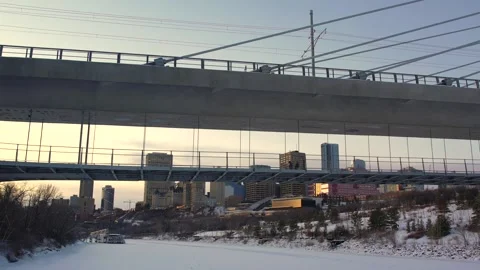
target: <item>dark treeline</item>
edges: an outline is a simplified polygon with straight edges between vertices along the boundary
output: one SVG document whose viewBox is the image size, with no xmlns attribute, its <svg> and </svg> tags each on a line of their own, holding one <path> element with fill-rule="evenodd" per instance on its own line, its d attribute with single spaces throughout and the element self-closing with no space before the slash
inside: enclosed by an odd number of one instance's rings
<svg viewBox="0 0 480 270">
<path fill-rule="evenodd" d="M 30 188 L 25 185 L 21 185 L 8 183 L 0 185 L 0 242 L 7 247 L 9 252 L 18 252 L 22 249 L 30 249 L 42 244 L 45 239 L 54 240 L 59 245 L 64 245 L 76 241 L 75 228 L 76 228 L 75 215 L 68 205 L 56 204 L 52 204 L 52 199 L 59 198 L 60 193 L 57 188 L 51 185 L 42 185 L 35 188 Z"/>
</svg>

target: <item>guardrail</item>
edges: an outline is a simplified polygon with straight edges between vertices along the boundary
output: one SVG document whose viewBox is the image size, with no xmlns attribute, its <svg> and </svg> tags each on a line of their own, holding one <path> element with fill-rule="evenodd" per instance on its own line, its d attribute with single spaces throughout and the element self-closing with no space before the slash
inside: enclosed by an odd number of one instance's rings
<svg viewBox="0 0 480 270">
<path fill-rule="evenodd" d="M 87 153 L 84 148 L 80 149 L 80 154 L 77 147 L 60 146 L 30 145 L 7 143 L 0 143 L 0 161 L 41 163 L 77 164 L 116 166 L 150 166 L 195 168 L 242 169 L 253 169 L 259 170 L 278 169 L 303 169 L 303 164 L 292 164 L 286 167 L 280 167 L 280 154 L 276 153 L 221 152 L 215 151 L 187 151 L 181 150 L 147 149 L 143 150 L 131 149 L 89 148 Z M 371 172 L 418 173 L 466 174 L 464 175 L 480 174 L 480 159 L 463 159 L 416 157 L 357 156 L 341 156 L 332 158 L 336 164 L 330 170 L 347 170 L 359 173 L 370 171 Z M 327 168 L 322 168 L 322 155 L 306 154 L 306 170 L 321 170 Z M 147 161 L 149 153 L 164 153 L 162 162 L 152 162 Z M 352 164 L 361 163 L 365 162 L 365 167 L 353 167 Z"/>
<path fill-rule="evenodd" d="M 18 46 L 14 45 L 0 45 L 0 57 L 7 57 L 64 60 L 104 63 L 129 64 L 134 65 L 144 65 L 151 62 L 157 58 L 163 58 L 171 61 L 167 66 L 178 68 L 191 68 L 243 72 L 251 72 L 256 70 L 263 65 L 267 65 L 278 68 L 272 71 L 276 74 L 302 76 L 311 76 L 311 67 L 298 65 L 284 65 L 272 63 L 214 59 L 202 58 L 190 58 L 180 59 L 174 56 L 113 52 L 70 49 Z M 442 81 L 445 77 L 398 73 L 382 72 L 372 74 L 372 81 L 415 84 L 436 85 Z M 348 79 L 357 72 L 361 72 L 361 70 L 356 70 L 322 67 L 315 67 L 316 77 L 325 78 L 339 78 L 344 77 Z M 454 81 L 453 86 L 465 88 L 480 88 L 480 81 L 472 79 L 460 79 L 450 78 Z"/>
</svg>

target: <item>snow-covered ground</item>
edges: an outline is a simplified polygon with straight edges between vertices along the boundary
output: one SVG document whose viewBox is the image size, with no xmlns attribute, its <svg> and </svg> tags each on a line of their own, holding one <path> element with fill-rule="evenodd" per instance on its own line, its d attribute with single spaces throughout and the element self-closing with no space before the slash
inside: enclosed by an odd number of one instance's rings
<svg viewBox="0 0 480 270">
<path fill-rule="evenodd" d="M 223 244 L 201 243 L 149 240 L 127 240 L 127 244 L 123 245 L 93 244 L 80 244 L 68 247 L 58 252 L 53 252 L 46 254 L 40 254 L 13 264 L 8 264 L 4 261 L 0 261 L 0 269 L 43 270 L 70 270 L 101 269 L 130 270 L 135 269 L 142 270 L 153 269 L 206 270 L 227 269 L 231 270 L 258 269 L 268 270 L 317 269 L 354 269 L 359 270 L 382 269 L 403 269 L 441 270 L 462 269 L 460 270 L 480 269 L 480 262 L 438 260 L 377 256 L 357 255 L 328 252 L 288 249 L 260 246 L 236 246 Z"/>
</svg>

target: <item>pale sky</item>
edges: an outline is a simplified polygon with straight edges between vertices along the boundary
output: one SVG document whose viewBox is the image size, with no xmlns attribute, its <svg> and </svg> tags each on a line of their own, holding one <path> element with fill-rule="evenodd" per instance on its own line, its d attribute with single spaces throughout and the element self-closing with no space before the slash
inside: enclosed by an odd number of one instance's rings
<svg viewBox="0 0 480 270">
<path fill-rule="evenodd" d="M 313 9 L 315 23 L 401 2 L 400 0 L 376 0 L 362 1 L 340 0 L 308 0 L 292 1 L 280 0 L 252 1 L 208 0 L 204 1 L 182 0 L 161 1 L 47 0 L 0 0 L 0 44 L 99 50 L 179 56 L 205 49 L 309 24 L 309 10 Z M 328 33 L 317 43 L 316 53 L 326 52 L 375 38 L 479 11 L 480 0 L 427 0 L 421 3 L 316 28 L 318 34 L 325 26 Z M 343 59 L 321 63 L 322 66 L 357 69 L 367 69 L 427 54 L 474 41 L 479 37 L 480 29 L 426 41 L 419 45 L 411 44 Z M 275 38 L 202 56 L 209 58 L 231 59 L 283 63 L 299 59 L 309 43 L 307 30 L 286 36 Z M 138 149 L 138 155 L 143 143 L 143 128 L 97 126 L 95 134 L 95 148 Z M 427 74 L 480 59 L 480 47 L 474 47 L 413 64 L 394 70 L 398 72 Z M 236 152 L 249 152 L 248 132 L 242 132 L 242 146 L 240 150 L 240 131 L 214 131 L 200 130 L 200 151 Z M 146 148 L 152 150 L 192 150 L 193 130 L 147 128 Z M 297 134 L 287 134 L 286 146 L 283 133 L 251 132 L 250 152 L 276 153 L 297 149 Z M 45 124 L 41 145 L 78 147 L 79 125 L 65 125 Z M 99 207 L 101 187 L 109 183 L 116 188 L 115 207 L 126 208 L 125 200 L 139 201 L 143 198 L 143 182 L 95 182 L 95 200 Z M 405 138 L 391 138 L 391 156 L 431 157 L 430 139 L 410 138 L 408 152 Z M 0 140 L 1 148 L 13 147 L 4 143 L 26 144 L 28 125 L 23 123 L 0 122 Z M 447 157 L 465 159 L 480 158 L 480 148 L 478 142 L 445 140 Z M 471 18 L 394 39 L 407 40 L 478 25 L 480 21 L 478 16 Z M 320 155 L 320 144 L 328 141 L 325 134 L 300 134 L 300 150 L 312 155 Z M 347 136 L 347 155 L 368 156 L 367 138 L 360 136 Z M 389 156 L 388 139 L 383 137 L 370 137 L 370 156 Z M 78 182 L 52 182 L 60 188 L 65 197 L 78 193 Z M 462 76 L 480 69 L 478 64 L 449 72 L 448 76 Z M 445 155 L 443 140 L 434 139 L 433 144 L 434 156 L 442 159 Z M 31 126 L 30 144 L 40 144 L 40 124 L 36 123 Z M 329 135 L 328 142 L 339 143 L 341 155 L 345 153 L 344 136 Z M 76 153 L 70 155 L 56 155 L 51 158 L 57 162 L 76 162 Z M 0 150 L 0 159 L 14 159 L 14 151 Z M 109 156 L 94 155 L 93 163 L 109 162 Z M 139 160 L 126 157 L 115 159 L 120 163 Z M 29 152 L 28 160 L 36 160 L 39 153 Z M 118 15 L 115 19 L 101 15 L 106 13 Z M 93 126 L 90 145 L 93 146 Z M 41 160 L 48 158 L 43 153 Z M 382 42 L 372 46 L 390 43 Z M 93 15 L 88 12 L 101 13 Z"/>
</svg>

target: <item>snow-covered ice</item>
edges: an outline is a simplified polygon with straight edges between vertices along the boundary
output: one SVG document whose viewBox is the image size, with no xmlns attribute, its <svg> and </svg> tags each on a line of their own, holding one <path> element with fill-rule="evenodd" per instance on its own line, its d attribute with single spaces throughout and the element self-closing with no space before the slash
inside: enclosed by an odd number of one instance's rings
<svg viewBox="0 0 480 270">
<path fill-rule="evenodd" d="M 480 262 L 460 261 L 378 256 L 358 255 L 330 252 L 325 252 L 278 248 L 261 246 L 246 246 L 208 243 L 147 240 L 127 240 L 126 245 L 90 244 L 80 244 L 68 247 L 58 252 L 53 252 L 46 254 L 39 254 L 31 258 L 27 258 L 13 264 L 8 264 L 4 261 L 0 261 L 0 269 L 43 270 L 70 270 L 101 269 L 129 270 L 166 269 L 207 270 L 227 269 L 231 270 L 258 269 L 266 270 L 319 269 L 334 269 L 338 270 L 347 269 L 363 270 L 378 269 L 398 269 L 447 270 L 456 269 L 460 270 L 480 269 Z"/>
</svg>

